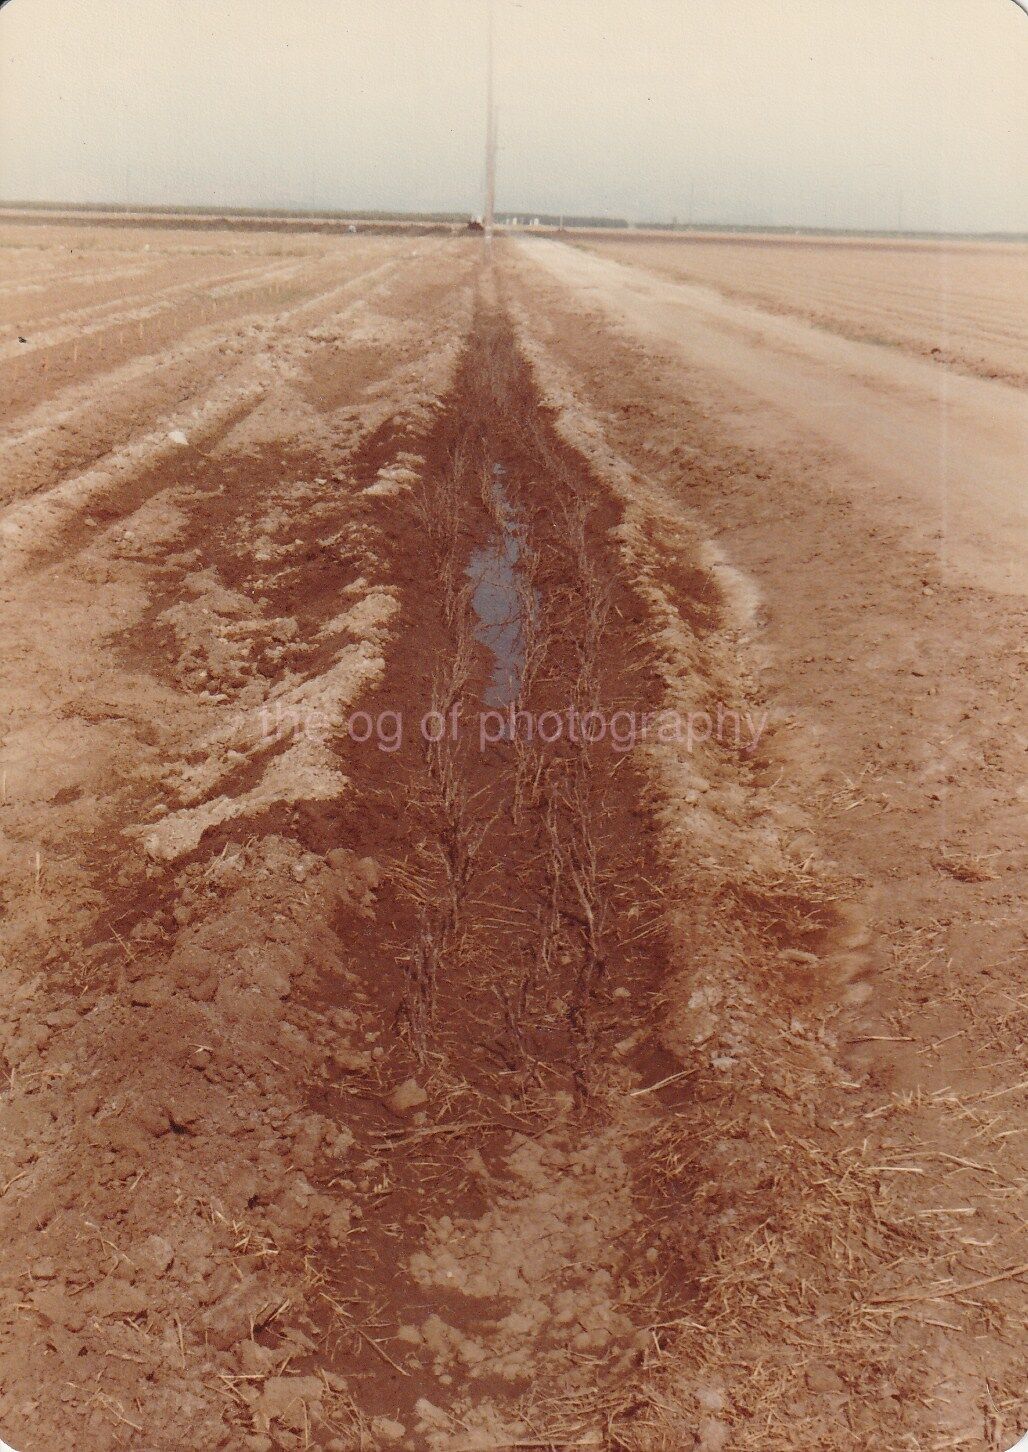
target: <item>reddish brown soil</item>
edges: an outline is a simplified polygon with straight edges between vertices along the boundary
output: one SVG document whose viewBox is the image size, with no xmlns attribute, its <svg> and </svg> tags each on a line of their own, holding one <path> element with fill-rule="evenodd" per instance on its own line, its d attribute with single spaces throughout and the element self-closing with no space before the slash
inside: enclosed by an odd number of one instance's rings
<svg viewBox="0 0 1028 1452">
<path fill-rule="evenodd" d="M 0 1436 L 20 1452 L 116 1449 L 613 1449 L 1006 1448 L 1023 1426 L 1023 1204 L 1017 1109 L 1022 1100 L 1011 687 L 1002 642 L 1015 640 L 1010 600 L 964 591 L 790 461 L 743 450 L 683 396 L 675 363 L 499 245 L 490 260 L 466 239 L 288 239 L 289 282 L 261 273 L 284 259 L 248 238 L 245 286 L 214 312 L 188 287 L 139 324 L 125 321 L 141 282 L 74 282 L 67 227 L 21 261 L 17 285 L 69 290 L 60 306 L 26 290 L 54 341 L 11 361 L 14 469 L 3 515 L 0 848 L 3 1093 L 0 1097 Z M 631 746 L 479 738 L 495 665 L 480 628 L 467 567 L 514 531 L 524 666 L 518 705 L 525 713 L 649 713 L 650 732 Z M 123 250 L 160 288 L 238 274 L 224 237 L 199 261 L 141 253 Z M 653 727 L 672 712 L 747 720 L 749 735 L 684 742 Z M 79 355 L 60 318 L 94 298 L 96 329 Z M 461 729 L 430 747 L 418 726 L 434 707 Z"/>
</svg>

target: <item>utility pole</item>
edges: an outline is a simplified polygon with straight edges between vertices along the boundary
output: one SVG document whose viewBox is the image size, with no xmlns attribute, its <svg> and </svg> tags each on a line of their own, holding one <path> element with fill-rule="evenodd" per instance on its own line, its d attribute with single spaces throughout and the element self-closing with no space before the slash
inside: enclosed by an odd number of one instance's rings
<svg viewBox="0 0 1028 1452">
<path fill-rule="evenodd" d="M 491 240 L 494 232 L 495 214 L 496 153 L 497 137 L 494 89 L 494 0 L 487 0 L 488 30 L 486 148 L 486 193 L 484 215 L 484 227 L 486 239 Z"/>
</svg>

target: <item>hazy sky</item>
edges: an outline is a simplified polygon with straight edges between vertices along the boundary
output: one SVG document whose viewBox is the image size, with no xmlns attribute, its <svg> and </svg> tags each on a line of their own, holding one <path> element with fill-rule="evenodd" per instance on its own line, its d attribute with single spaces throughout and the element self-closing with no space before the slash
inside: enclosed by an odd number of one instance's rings
<svg viewBox="0 0 1028 1452">
<path fill-rule="evenodd" d="M 1010 0 L 496 0 L 500 140 L 498 206 L 507 209 L 746 223 L 1028 231 L 1028 17 Z M 481 207 L 486 0 L 13 0 L 0 11 L 0 199 L 480 211 Z"/>
</svg>

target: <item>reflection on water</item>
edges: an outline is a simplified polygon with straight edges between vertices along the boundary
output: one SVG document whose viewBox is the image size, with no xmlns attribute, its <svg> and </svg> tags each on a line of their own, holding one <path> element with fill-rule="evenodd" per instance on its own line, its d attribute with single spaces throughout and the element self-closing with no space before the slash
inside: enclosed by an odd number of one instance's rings
<svg viewBox="0 0 1028 1452">
<path fill-rule="evenodd" d="M 475 639 L 487 647 L 493 657 L 493 668 L 482 699 L 486 707 L 503 709 L 516 700 L 520 691 L 525 659 L 524 619 L 517 567 L 525 546 L 526 527 L 517 517 L 505 488 L 503 464 L 495 463 L 492 468 L 491 486 L 496 515 L 501 529 L 487 546 L 473 553 L 466 572 L 474 585 L 472 604 L 477 620 Z"/>
</svg>

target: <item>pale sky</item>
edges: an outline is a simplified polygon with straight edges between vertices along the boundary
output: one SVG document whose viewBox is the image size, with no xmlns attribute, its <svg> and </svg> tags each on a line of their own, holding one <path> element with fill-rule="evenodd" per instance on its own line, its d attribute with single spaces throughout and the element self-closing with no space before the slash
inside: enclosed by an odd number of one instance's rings
<svg viewBox="0 0 1028 1452">
<path fill-rule="evenodd" d="M 1028 16 L 1010 0 L 496 0 L 500 210 L 617 214 L 635 220 L 1028 232 Z M 0 199 L 202 205 L 481 211 L 482 201 L 486 0 L 13 0 L 0 11 Z"/>
</svg>

